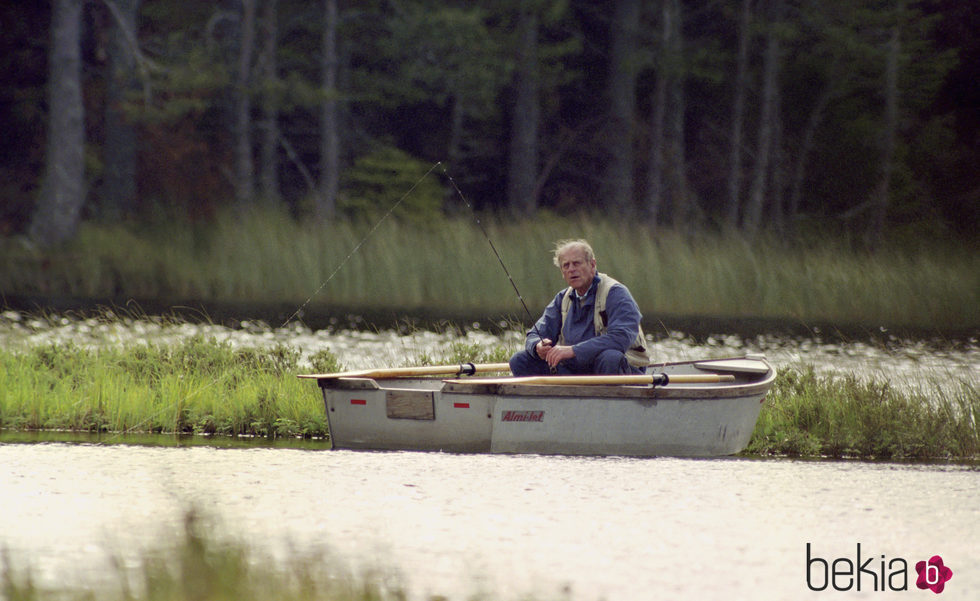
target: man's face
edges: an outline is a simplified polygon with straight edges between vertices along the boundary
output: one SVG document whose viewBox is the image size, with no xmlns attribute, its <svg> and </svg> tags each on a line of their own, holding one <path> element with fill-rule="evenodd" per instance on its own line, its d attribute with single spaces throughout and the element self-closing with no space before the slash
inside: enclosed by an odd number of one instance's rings
<svg viewBox="0 0 980 601">
<path fill-rule="evenodd" d="M 559 264 L 563 277 L 567 284 L 573 288 L 580 294 L 585 294 L 588 290 L 596 273 L 596 262 L 594 258 L 587 261 L 583 250 L 578 248 L 572 248 L 559 256 Z"/>
</svg>

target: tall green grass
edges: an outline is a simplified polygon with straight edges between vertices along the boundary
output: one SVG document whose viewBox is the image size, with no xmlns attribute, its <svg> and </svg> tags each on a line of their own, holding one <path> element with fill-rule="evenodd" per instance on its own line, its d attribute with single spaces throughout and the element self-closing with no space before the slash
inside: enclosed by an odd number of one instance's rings
<svg viewBox="0 0 980 601">
<path fill-rule="evenodd" d="M 326 437 L 327 426 L 317 388 L 295 378 L 299 352 L 281 345 L 271 349 L 235 349 L 231 345 L 198 336 L 174 345 L 135 345 L 125 348 L 86 349 L 72 344 L 38 346 L 20 354 L 0 350 L 0 427 L 21 430 L 66 430 L 96 432 L 197 433 L 205 434 Z M 330 371 L 338 365 L 330 353 L 320 353 L 312 358 L 314 369 Z"/>
<path fill-rule="evenodd" d="M 339 371 L 345 368 L 330 351 L 318 351 L 301 363 L 299 350 L 279 343 L 271 348 L 240 348 L 200 334 L 172 344 L 132 344 L 91 349 L 71 343 L 38 345 L 19 352 L 0 348 L 0 428 L 15 430 L 62 430 L 84 432 L 242 435 L 274 437 L 328 437 L 328 431 L 320 392 L 314 382 L 295 378 L 301 372 L 321 373 Z M 453 342 L 439 356 L 426 354 L 408 359 L 414 365 L 476 361 L 482 363 L 506 362 L 514 349 L 502 347 L 487 348 L 463 342 Z"/>
<path fill-rule="evenodd" d="M 206 434 L 320 438 L 329 435 L 319 390 L 314 383 L 294 377 L 301 371 L 329 372 L 344 368 L 331 353 L 321 350 L 300 367 L 298 351 L 279 345 L 268 349 L 240 348 L 198 335 L 173 345 L 132 344 L 122 348 L 85 349 L 76 345 L 42 345 L 19 352 L 0 350 L 0 428 L 15 430 L 61 430 L 110 433 Z M 872 380 L 819 376 L 811 369 L 783 369 L 766 400 L 746 454 L 889 459 L 975 459 L 980 457 L 980 398 L 974 382 L 963 381 L 922 392 Z M 486 348 L 456 342 L 439 357 L 425 355 L 407 359 L 408 364 L 506 361 L 514 348 Z"/>
<path fill-rule="evenodd" d="M 298 222 L 279 212 L 257 212 L 235 216 L 226 213 L 208 225 L 171 222 L 144 229 L 85 224 L 75 242 L 56 251 L 42 252 L 13 239 L 0 239 L 0 291 L 4 294 L 176 300 L 272 302 L 409 311 L 420 309 L 499 315 L 523 315 L 523 310 L 483 231 L 471 218 L 445 219 L 427 224 L 406 224 L 389 219 L 371 224 Z M 547 217 L 517 222 L 484 219 L 491 241 L 534 314 L 562 287 L 561 275 L 551 264 L 551 245 L 560 238 L 586 237 L 595 247 L 600 268 L 629 286 L 645 315 L 788 318 L 799 321 L 963 329 L 979 325 L 976 307 L 980 305 L 980 254 L 939 241 L 916 249 L 888 248 L 871 255 L 832 238 L 790 245 L 773 238 L 750 240 L 737 235 L 705 234 L 689 235 L 580 216 L 569 218 Z"/>
<path fill-rule="evenodd" d="M 162 542 L 141 554 L 135 569 L 125 567 L 129 563 L 115 557 L 114 568 L 94 591 L 85 587 L 59 584 L 53 588 L 39 584 L 30 566 L 21 565 L 7 552 L 0 553 L 0 597 L 8 601 L 40 601 L 44 600 L 77 601 L 100 599 L 116 601 L 349 601 L 405 600 L 408 594 L 398 576 L 379 569 L 359 575 L 351 574 L 324 552 L 293 552 L 283 561 L 273 561 L 246 544 L 216 534 L 214 526 L 192 509 L 186 513 L 183 532 L 173 542 Z"/>
<path fill-rule="evenodd" d="M 900 388 L 888 382 L 859 379 L 853 376 L 834 378 L 817 376 L 812 368 L 782 370 L 769 394 L 745 453 L 793 456 L 900 460 L 945 459 L 977 459 L 980 454 L 980 393 L 972 381 L 959 381 L 953 385 L 935 386 L 928 393 Z"/>
</svg>

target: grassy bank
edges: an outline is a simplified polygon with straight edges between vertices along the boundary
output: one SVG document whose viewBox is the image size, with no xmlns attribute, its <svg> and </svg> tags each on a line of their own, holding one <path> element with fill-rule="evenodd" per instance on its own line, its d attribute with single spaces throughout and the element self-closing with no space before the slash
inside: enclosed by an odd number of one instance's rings
<svg viewBox="0 0 980 601">
<path fill-rule="evenodd" d="M 295 378 L 298 352 L 281 345 L 270 350 L 240 349 L 198 336 L 176 345 L 136 345 L 126 348 L 86 349 L 73 345 L 44 345 L 20 354 L 0 351 L 0 427 L 19 430 L 68 430 L 92 432 L 198 433 L 205 434 L 314 437 L 327 435 L 326 421 L 317 388 Z M 313 358 L 314 367 L 330 371 L 337 364 L 331 355 L 323 353 Z"/>
<path fill-rule="evenodd" d="M 901 382 L 866 381 L 850 376 L 832 379 L 818 376 L 810 370 L 786 370 L 780 373 L 761 413 L 746 454 L 781 455 L 813 457 L 892 459 L 980 459 L 980 393 L 973 382 L 960 381 L 953 387 L 932 386 L 929 395 L 902 386 Z"/>
<path fill-rule="evenodd" d="M 42 253 L 15 239 L 0 239 L 0 293 L 7 295 L 268 302 L 316 306 L 444 310 L 525 316 L 507 278 L 481 230 L 471 217 L 412 226 L 391 220 L 369 225 L 298 223 L 281 214 L 267 213 L 234 218 L 226 215 L 207 225 L 172 222 L 147 229 L 86 225 L 68 247 Z M 535 315 L 563 284 L 549 257 L 555 239 L 586 236 L 596 249 L 600 268 L 628 285 L 647 316 L 665 315 L 778 318 L 814 322 L 964 329 L 979 326 L 976 309 L 980 304 L 980 253 L 940 241 L 914 249 L 894 246 L 870 255 L 829 237 L 790 246 L 773 238 L 750 241 L 739 236 L 691 235 L 577 217 L 572 219 L 544 218 L 520 222 L 484 222 L 491 239 Z"/>
<path fill-rule="evenodd" d="M 0 428 L 11 430 L 60 430 L 114 433 L 185 433 L 279 437 L 327 437 L 328 431 L 317 386 L 293 377 L 304 370 L 333 371 L 344 368 L 330 352 L 322 351 L 309 358 L 312 365 L 299 366 L 299 352 L 279 344 L 271 349 L 239 348 L 199 336 L 171 345 L 141 345 L 93 350 L 73 345 L 44 344 L 18 353 L 0 349 Z M 918 388 L 930 392 L 916 392 L 897 383 L 817 376 L 812 370 L 784 369 L 770 392 L 746 454 L 889 459 L 975 459 L 980 456 L 980 398 L 974 382 L 962 381 L 951 387 Z M 513 348 L 478 349 L 463 345 L 447 349 L 446 355 L 409 358 L 410 364 L 503 361 Z"/>
<path fill-rule="evenodd" d="M 0 349 L 0 428 L 15 430 L 59 430 L 84 432 L 242 435 L 273 437 L 325 437 L 329 435 L 321 397 L 316 384 L 296 378 L 297 373 L 340 371 L 345 367 L 330 351 L 318 351 L 300 364 L 300 351 L 280 343 L 270 348 L 240 347 L 198 334 L 174 344 L 130 344 L 92 349 L 69 343 L 42 344 L 20 352 Z M 453 343 L 440 354 L 425 354 L 408 360 L 414 364 L 453 364 L 466 361 L 488 363 L 506 361 L 513 349 L 495 348 L 483 349 L 464 343 Z"/>
</svg>

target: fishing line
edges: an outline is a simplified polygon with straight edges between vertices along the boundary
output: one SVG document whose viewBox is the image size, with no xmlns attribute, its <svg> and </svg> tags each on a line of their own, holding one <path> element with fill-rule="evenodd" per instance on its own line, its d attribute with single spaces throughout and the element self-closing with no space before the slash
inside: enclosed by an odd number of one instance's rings
<svg viewBox="0 0 980 601">
<path fill-rule="evenodd" d="M 368 239 L 378 228 L 394 211 L 416 188 L 441 162 L 437 162 L 430 167 L 428 171 L 419 178 L 398 201 L 393 204 L 388 210 L 373 226 L 368 232 L 353 248 L 328 277 L 283 323 L 280 327 L 284 327 L 306 307 L 311 301 L 336 275 L 358 251 Z"/>
<path fill-rule="evenodd" d="M 283 323 L 281 328 L 289 324 L 336 275 L 350 260 L 374 233 L 418 186 L 426 178 L 438 167 L 440 167 L 458 196 L 469 209 L 511 284 L 525 312 L 531 321 L 534 332 L 543 340 L 544 338 L 536 327 L 536 320 L 529 310 L 526 302 L 511 274 L 473 206 L 467 199 L 441 161 L 437 161 L 397 200 L 358 242 L 320 285 Z M 209 382 L 186 394 L 174 404 L 162 408 L 140 422 L 110 436 L 106 441 L 135 431 L 156 418 L 161 414 L 183 404 L 192 397 L 217 384 L 227 377 L 227 373 L 212 378 Z"/>
<path fill-rule="evenodd" d="M 484 227 L 476 211 L 466 198 L 452 177 L 440 161 L 434 166 L 441 166 L 444 173 L 459 197 L 470 210 L 473 215 L 476 222 L 488 242 L 496 257 L 512 286 L 525 312 L 531 321 L 532 328 L 539 338 L 543 341 L 544 337 L 538 330 L 536 326 L 536 320 L 529 310 L 524 298 L 520 292 L 515 282 L 490 237 L 487 231 Z"/>
<path fill-rule="evenodd" d="M 441 162 L 437 162 L 430 167 L 387 211 L 360 240 L 313 293 L 285 320 L 280 328 L 287 326 L 337 274 L 359 250 L 385 220 L 387 220 L 398 207 L 417 187 L 424 179 L 430 175 Z M 135 431 L 164 413 L 182 405 L 189 399 L 207 389 L 218 384 L 227 377 L 227 374 L 221 374 L 194 390 L 189 392 L 172 404 L 162 408 L 140 422 L 110 436 L 105 442 Z"/>
</svg>

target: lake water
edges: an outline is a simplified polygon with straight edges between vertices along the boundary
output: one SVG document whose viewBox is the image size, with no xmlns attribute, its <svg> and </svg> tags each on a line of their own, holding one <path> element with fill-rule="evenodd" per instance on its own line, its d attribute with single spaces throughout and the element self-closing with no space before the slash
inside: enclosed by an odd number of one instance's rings
<svg viewBox="0 0 980 601">
<path fill-rule="evenodd" d="M 688 599 L 933 598 L 915 587 L 915 563 L 939 554 L 954 573 L 940 599 L 980 599 L 980 467 L 956 465 L 737 459 L 693 460 L 385 453 L 272 448 L 166 447 L 58 443 L 54 444 L 0 444 L 0 544 L 15 562 L 29 563 L 40 584 L 75 583 L 92 587 L 103 583 L 111 555 L 131 560 L 177 535 L 188 507 L 199 508 L 218 522 L 215 529 L 275 558 L 322 551 L 354 572 L 370 568 L 394 571 L 417 600 L 436 593 L 463 600 L 484 590 L 491 597 L 591 600 Z M 8 312 L 0 314 L 0 344 L 9 349 L 68 340 L 85 346 L 173 341 L 200 334 L 246 346 L 289 344 L 305 353 L 331 349 L 348 368 L 412 364 L 424 355 L 432 356 L 453 343 L 519 346 L 520 332 L 489 333 L 474 325 L 462 333 L 367 331 L 341 328 L 313 331 L 298 323 L 280 329 L 249 321 L 237 328 L 147 320 L 39 318 Z M 650 341 L 655 357 L 669 361 L 763 352 L 778 368 L 811 366 L 824 374 L 850 374 L 930 389 L 951 382 L 978 383 L 980 352 L 976 338 L 947 344 L 925 341 L 862 342 L 717 335 L 698 339 L 671 331 Z M 870 571 L 834 577 L 821 566 L 860 566 L 871 557 Z M 884 591 L 883 571 L 892 589 L 906 582 L 909 591 Z"/>
<path fill-rule="evenodd" d="M 543 457 L 259 449 L 170 448 L 80 444 L 0 444 L 0 544 L 17 560 L 29 561 L 40 584 L 74 582 L 96 587 L 104 576 L 110 553 L 126 559 L 175 536 L 188 506 L 198 507 L 216 519 L 217 529 L 272 557 L 325 550 L 354 573 L 371 567 L 396 572 L 415 599 L 436 593 L 458 600 L 484 590 L 503 600 L 532 594 L 542 599 L 789 599 L 833 597 L 887 599 L 926 598 L 933 593 L 915 588 L 915 563 L 939 554 L 954 573 L 941 599 L 980 599 L 980 471 L 970 466 L 881 464 L 860 462 L 729 459 L 710 460 Z M 878 576 L 838 577 L 830 583 L 850 592 L 834 592 L 821 563 L 843 558 L 857 565 L 872 557 L 869 571 L 885 574 L 894 588 L 907 581 L 909 591 L 873 591 L 886 583 Z M 908 566 L 905 575 L 892 576 L 897 558 Z M 807 543 L 813 560 L 807 570 Z"/>
</svg>

